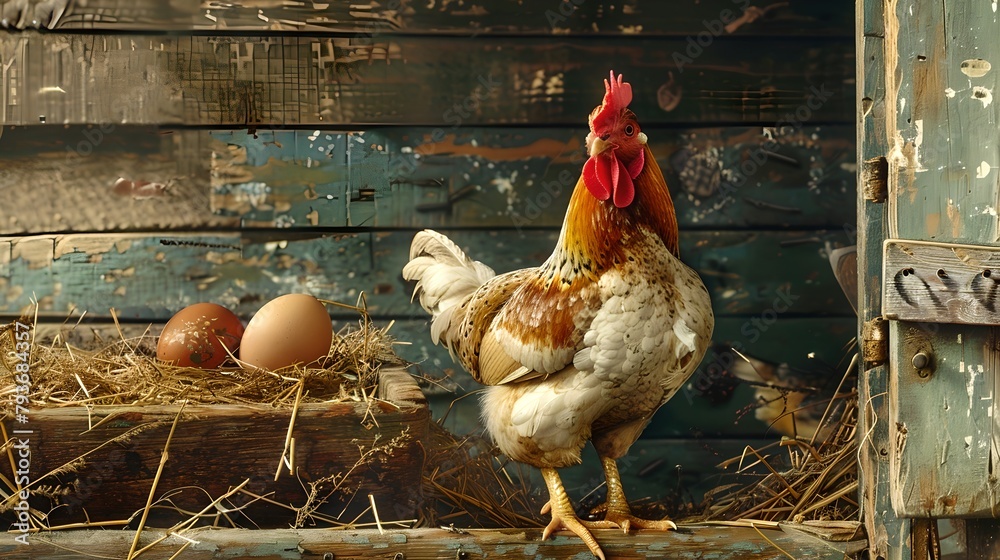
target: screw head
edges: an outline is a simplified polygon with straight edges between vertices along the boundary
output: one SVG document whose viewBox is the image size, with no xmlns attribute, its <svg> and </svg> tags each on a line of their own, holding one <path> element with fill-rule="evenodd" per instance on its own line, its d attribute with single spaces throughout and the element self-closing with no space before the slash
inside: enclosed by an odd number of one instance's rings
<svg viewBox="0 0 1000 560">
<path fill-rule="evenodd" d="M 923 352 L 919 352 L 913 356 L 911 362 L 914 368 L 921 370 L 926 368 L 930 365 L 931 361 L 931 357 L 927 353 Z"/>
</svg>

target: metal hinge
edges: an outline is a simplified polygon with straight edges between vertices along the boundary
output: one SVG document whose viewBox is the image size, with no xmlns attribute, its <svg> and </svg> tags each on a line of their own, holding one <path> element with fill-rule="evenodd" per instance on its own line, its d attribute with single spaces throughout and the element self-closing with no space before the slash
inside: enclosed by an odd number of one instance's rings
<svg viewBox="0 0 1000 560">
<path fill-rule="evenodd" d="M 888 163 L 886 158 L 881 156 L 864 161 L 862 165 L 861 178 L 864 198 L 872 202 L 883 203 L 887 199 L 888 193 Z"/>
<path fill-rule="evenodd" d="M 882 317 L 877 317 L 863 323 L 862 329 L 862 356 L 865 370 L 884 364 L 888 358 L 888 322 Z"/>
</svg>

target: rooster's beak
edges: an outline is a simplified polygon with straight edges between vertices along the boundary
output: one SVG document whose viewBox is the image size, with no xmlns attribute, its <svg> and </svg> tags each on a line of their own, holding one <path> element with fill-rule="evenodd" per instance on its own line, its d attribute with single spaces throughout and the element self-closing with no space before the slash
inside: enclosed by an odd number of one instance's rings
<svg viewBox="0 0 1000 560">
<path fill-rule="evenodd" d="M 603 152 L 612 145 L 608 142 L 595 135 L 591 134 L 588 143 L 588 154 L 591 158 Z"/>
</svg>

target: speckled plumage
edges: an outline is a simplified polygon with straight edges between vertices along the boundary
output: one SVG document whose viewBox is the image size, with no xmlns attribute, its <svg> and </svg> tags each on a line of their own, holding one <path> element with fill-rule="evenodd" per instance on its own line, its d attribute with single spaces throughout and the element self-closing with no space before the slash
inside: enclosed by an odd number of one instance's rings
<svg viewBox="0 0 1000 560">
<path fill-rule="evenodd" d="M 416 234 L 403 276 L 417 282 L 414 294 L 433 318 L 431 330 L 433 341 L 444 344 L 477 381 L 488 386 L 482 400 L 482 419 L 497 445 L 509 457 L 541 468 L 549 489 L 552 520 L 544 534 L 563 526 L 577 533 L 599 558 L 605 557 L 586 524 L 577 518 L 554 468 L 580 463 L 580 451 L 590 439 L 601 457 L 609 487 L 606 522 L 621 527 L 671 528 L 670 521 L 650 522 L 630 515 L 614 460 L 624 456 L 658 408 L 676 393 L 696 368 L 710 343 L 714 320 L 708 293 L 697 274 L 679 260 L 677 217 L 663 176 L 631 111 L 627 107 L 632 88 L 612 73 L 603 103 L 590 114 L 589 159 L 571 197 L 557 246 L 542 265 L 495 276 L 487 266 L 469 258 L 443 235 L 429 230 Z"/>
<path fill-rule="evenodd" d="M 578 184 L 556 250 L 542 266 L 490 277 L 450 309 L 428 304 L 439 296 L 431 290 L 434 283 L 452 288 L 486 267 L 462 254 L 446 269 L 426 247 L 451 242 L 435 231 L 417 233 L 404 276 L 419 281 L 415 292 L 434 317 L 432 330 L 477 381 L 489 386 L 483 399 L 483 420 L 500 449 L 513 459 L 537 466 L 560 467 L 578 463 L 581 449 L 589 439 L 616 459 L 624 454 L 658 407 L 679 389 L 698 365 L 710 341 L 714 321 L 708 293 L 698 276 L 675 256 L 676 240 L 647 223 L 649 208 L 612 209 L 609 202 L 596 201 Z M 662 176 L 652 157 L 637 181 L 637 204 L 658 202 L 653 195 L 662 188 Z M 426 271 L 438 265 L 432 283 Z"/>
</svg>

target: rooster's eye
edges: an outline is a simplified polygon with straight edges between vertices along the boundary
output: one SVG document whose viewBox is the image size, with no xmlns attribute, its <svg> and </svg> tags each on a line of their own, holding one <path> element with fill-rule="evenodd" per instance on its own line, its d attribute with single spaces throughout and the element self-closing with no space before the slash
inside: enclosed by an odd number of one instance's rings
<svg viewBox="0 0 1000 560">
<path fill-rule="evenodd" d="M 630 124 L 629 124 L 625 127 L 624 131 L 626 135 L 627 136 L 631 137 L 634 133 L 634 127 Z"/>
</svg>

